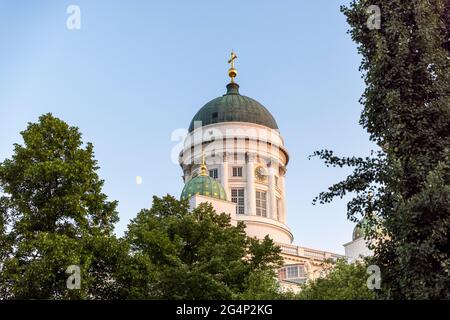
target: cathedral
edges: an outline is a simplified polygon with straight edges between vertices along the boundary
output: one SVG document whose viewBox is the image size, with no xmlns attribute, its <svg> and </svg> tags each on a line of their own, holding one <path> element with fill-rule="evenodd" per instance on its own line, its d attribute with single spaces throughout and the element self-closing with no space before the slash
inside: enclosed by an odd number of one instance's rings
<svg viewBox="0 0 450 320">
<path fill-rule="evenodd" d="M 299 285 L 322 275 L 326 261 L 344 257 L 334 253 L 304 247 L 294 244 L 294 237 L 286 222 L 285 180 L 287 176 L 287 168 L 290 159 L 277 123 L 269 110 L 256 100 L 241 94 L 239 85 L 234 81 L 238 74 L 234 64 L 237 57 L 232 51 L 228 73 L 230 79 L 225 94 L 206 103 L 193 117 L 179 159 L 185 185 L 180 198 L 188 199 L 192 209 L 204 202 L 210 202 L 216 211 L 229 214 L 233 223 L 244 222 L 247 235 L 261 239 L 268 235 L 281 247 L 285 265 L 278 271 L 278 277 L 282 288 L 296 291 Z"/>
</svg>

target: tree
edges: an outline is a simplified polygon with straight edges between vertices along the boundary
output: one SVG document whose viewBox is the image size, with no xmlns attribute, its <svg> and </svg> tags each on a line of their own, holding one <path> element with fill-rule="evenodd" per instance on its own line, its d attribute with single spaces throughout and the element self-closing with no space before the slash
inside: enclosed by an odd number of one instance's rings
<svg viewBox="0 0 450 320">
<path fill-rule="evenodd" d="M 327 272 L 325 277 L 316 279 L 305 284 L 296 298 L 303 300 L 370 300 L 375 299 L 375 293 L 371 290 L 368 289 L 367 282 L 368 277 L 366 264 L 362 262 L 357 262 L 353 264 L 349 264 L 344 260 L 338 260 Z"/>
<path fill-rule="evenodd" d="M 262 241 L 246 237 L 243 223 L 232 227 L 229 215 L 216 213 L 210 204 L 205 203 L 190 211 L 188 201 L 179 201 L 168 195 L 162 198 L 154 197 L 152 209 L 143 209 L 131 222 L 126 233 L 126 238 L 129 242 L 133 259 L 130 265 L 121 269 L 128 270 L 117 277 L 122 285 L 122 298 L 134 299 L 233 299 L 250 296 L 249 288 L 256 277 L 264 278 L 269 287 L 259 288 L 250 292 L 256 296 L 272 290 L 275 279 L 274 269 L 281 265 L 280 248 L 274 245 L 273 241 L 267 237 Z"/>
<path fill-rule="evenodd" d="M 249 275 L 245 281 L 244 286 L 244 291 L 238 294 L 236 298 L 243 300 L 290 300 L 294 298 L 294 294 L 290 292 L 284 292 L 277 281 L 274 281 L 274 275 L 272 270 L 268 270 L 266 271 L 260 271 L 254 272 Z"/>
<path fill-rule="evenodd" d="M 111 273 L 115 263 L 122 257 L 121 252 L 126 252 L 125 244 L 114 237 L 112 233 L 114 224 L 118 219 L 116 210 L 117 202 L 109 202 L 102 192 L 103 181 L 99 178 L 97 172 L 99 168 L 95 159 L 92 144 L 88 143 L 84 148 L 79 130 L 49 114 L 40 117 L 38 123 L 29 123 L 27 129 L 21 133 L 25 145 L 15 144 L 13 157 L 0 163 L 0 187 L 3 193 L 0 199 L 0 255 L 3 271 L 0 276 L 0 292 L 3 298 L 42 299 L 69 298 L 95 298 L 108 296 L 113 290 L 114 283 L 111 278 Z M 69 266 L 79 266 L 81 279 L 81 290 L 68 290 L 67 281 L 70 275 L 65 272 Z M 76 267 L 72 267 L 73 276 L 76 277 Z M 71 278 L 76 287 L 76 278 Z"/>
<path fill-rule="evenodd" d="M 449 0 L 357 0 L 342 9 L 351 27 L 350 33 L 362 57 L 361 69 L 367 87 L 361 99 L 363 107 L 360 123 L 370 134 L 370 139 L 379 146 L 380 150 L 365 158 L 352 157 L 342 158 L 336 156 L 329 150 L 318 151 L 314 154 L 324 159 L 327 165 L 354 167 L 353 173 L 344 180 L 330 187 L 328 191 L 320 194 L 317 200 L 323 203 L 352 192 L 355 196 L 348 204 L 348 217 L 356 222 L 364 216 L 369 227 L 367 238 L 373 244 L 375 263 L 381 267 L 383 280 L 382 293 L 384 297 L 398 299 L 429 299 L 450 298 L 450 249 L 448 240 L 450 235 L 450 189 L 449 185 L 450 169 L 449 155 L 450 147 L 450 49 L 448 45 L 450 39 Z M 368 28 L 372 5 L 377 5 L 381 12 L 381 29 Z"/>
</svg>

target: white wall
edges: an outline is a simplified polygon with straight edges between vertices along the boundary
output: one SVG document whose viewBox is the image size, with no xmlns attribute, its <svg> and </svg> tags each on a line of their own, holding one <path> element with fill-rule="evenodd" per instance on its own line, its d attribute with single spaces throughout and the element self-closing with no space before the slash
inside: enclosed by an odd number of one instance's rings
<svg viewBox="0 0 450 320">
<path fill-rule="evenodd" d="M 236 215 L 236 204 L 232 202 L 209 197 L 200 195 L 193 195 L 190 200 L 190 208 L 196 208 L 200 204 L 205 202 L 210 203 L 218 214 L 225 213 L 229 214 L 231 219 L 232 225 L 237 226 Z"/>
<path fill-rule="evenodd" d="M 361 257 L 371 256 L 373 253 L 367 246 L 366 242 L 363 236 L 359 238 L 346 244 L 344 244 L 345 251 L 345 255 L 350 262 L 352 262 L 356 260 Z"/>
<path fill-rule="evenodd" d="M 258 239 L 263 239 L 267 234 L 273 240 L 278 243 L 286 244 L 290 244 L 293 240 L 293 236 L 291 232 L 288 227 L 284 224 L 278 221 L 269 218 L 257 216 L 245 215 L 237 215 L 236 217 L 238 221 L 243 221 L 246 226 L 246 234 L 251 237 L 255 237 Z"/>
</svg>

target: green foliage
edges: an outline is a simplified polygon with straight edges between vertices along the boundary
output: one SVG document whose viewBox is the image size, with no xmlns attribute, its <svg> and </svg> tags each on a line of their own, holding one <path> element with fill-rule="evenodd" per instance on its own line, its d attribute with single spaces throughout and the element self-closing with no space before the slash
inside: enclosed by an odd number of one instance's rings
<svg viewBox="0 0 450 320">
<path fill-rule="evenodd" d="M 21 133 L 24 141 L 24 145 L 15 144 L 14 153 L 11 159 L 7 159 L 0 163 L 0 187 L 4 194 L 0 199 L 0 255 L 3 271 L 0 276 L 0 293 L 3 298 L 30 298 L 43 299 L 66 298 L 87 298 L 104 297 L 108 289 L 111 265 L 121 256 L 117 251 L 122 244 L 112 234 L 114 224 L 118 219 L 116 210 L 117 202 L 107 202 L 107 196 L 101 192 L 103 181 L 97 176 L 98 165 L 94 159 L 93 146 L 89 143 L 83 148 L 80 134 L 77 128 L 71 127 L 49 114 L 40 117 L 38 123 L 30 123 L 27 129 Z M 66 280 L 70 276 L 64 272 L 71 265 L 80 266 L 82 282 L 81 290 L 67 290 Z"/>
<path fill-rule="evenodd" d="M 187 201 L 179 201 L 169 195 L 162 198 L 155 197 L 151 210 L 144 209 L 131 222 L 125 237 L 129 242 L 133 259 L 130 271 L 120 280 L 123 285 L 122 297 L 130 299 L 215 299 L 256 298 L 265 296 L 274 291 L 275 279 L 273 269 L 281 265 L 280 248 L 275 246 L 272 240 L 267 237 L 262 241 L 248 238 L 245 234 L 243 223 L 239 223 L 237 227 L 231 225 L 228 214 L 217 214 L 210 204 L 205 203 L 190 211 Z M 268 287 L 255 287 L 255 280 L 263 278 Z"/>
<path fill-rule="evenodd" d="M 344 260 L 340 260 L 327 271 L 327 277 L 317 279 L 309 282 L 302 287 L 302 289 L 296 298 L 303 300 L 370 300 L 375 299 L 375 293 L 367 288 L 367 279 L 368 277 L 366 264 L 362 262 L 358 262 L 351 264 L 348 263 Z"/>
<path fill-rule="evenodd" d="M 179 201 L 170 196 L 160 199 L 155 197 L 152 209 L 143 209 L 131 222 L 124 239 L 116 239 L 112 232 L 118 217 L 116 210 L 117 202 L 107 202 L 107 196 L 102 193 L 103 182 L 97 175 L 98 166 L 94 156 L 92 144 L 83 145 L 79 130 L 48 114 L 40 117 L 38 123 L 29 124 L 23 133 L 24 145 L 16 144 L 13 156 L 0 164 L 0 256 L 0 298 L 11 299 L 216 299 L 263 298 L 276 295 L 277 290 L 274 271 L 281 263 L 280 249 L 267 236 L 263 241 L 247 238 L 242 222 L 236 227 L 231 225 L 229 215 L 217 214 L 209 204 L 203 204 L 190 212 L 187 201 Z M 66 269 L 71 265 L 79 266 L 81 273 L 81 290 L 68 290 Z"/>
<path fill-rule="evenodd" d="M 342 9 L 351 27 L 350 33 L 362 57 L 361 67 L 367 87 L 361 99 L 363 107 L 360 123 L 369 132 L 371 140 L 378 144 L 381 150 L 365 158 L 339 158 L 326 149 L 315 153 L 329 165 L 338 167 L 349 166 L 355 169 L 345 180 L 330 187 L 328 191 L 320 194 L 317 200 L 323 203 L 350 193 L 355 196 L 348 204 L 348 217 L 354 221 L 365 218 L 369 227 L 367 238 L 374 244 L 375 263 L 381 267 L 383 280 L 382 295 L 387 298 L 402 299 L 429 299 L 450 298 L 450 250 L 448 240 L 450 233 L 450 189 L 449 184 L 450 122 L 450 22 L 448 18 L 450 10 L 450 0 L 357 0 Z M 381 8 L 381 29 L 369 30 L 366 23 L 369 18 L 367 10 L 372 4 Z"/>
<path fill-rule="evenodd" d="M 278 282 L 274 281 L 275 275 L 272 270 L 267 270 L 263 271 L 257 271 L 253 272 L 249 275 L 245 281 L 244 286 L 244 291 L 236 296 L 237 298 L 243 300 L 278 300 L 282 299 L 284 300 L 288 299 L 293 298 L 293 295 L 291 296 L 282 292 Z"/>
</svg>

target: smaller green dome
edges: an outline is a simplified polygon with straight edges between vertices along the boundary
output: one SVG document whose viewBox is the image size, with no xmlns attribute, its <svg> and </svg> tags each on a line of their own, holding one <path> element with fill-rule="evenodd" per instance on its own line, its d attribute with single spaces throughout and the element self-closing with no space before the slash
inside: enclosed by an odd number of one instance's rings
<svg viewBox="0 0 450 320">
<path fill-rule="evenodd" d="M 200 175 L 193 178 L 186 183 L 181 194 L 181 200 L 188 199 L 195 195 L 201 195 L 222 200 L 227 200 L 226 193 L 221 183 L 207 175 Z"/>
<path fill-rule="evenodd" d="M 367 232 L 367 221 L 364 217 L 360 222 L 358 222 L 354 228 L 352 236 L 352 239 L 353 241 L 363 237 L 365 237 L 365 236 Z"/>
<path fill-rule="evenodd" d="M 355 226 L 355 227 L 353 231 L 352 238 L 353 241 L 358 239 L 362 237 L 364 237 L 364 232 L 362 228 L 359 225 Z"/>
</svg>

